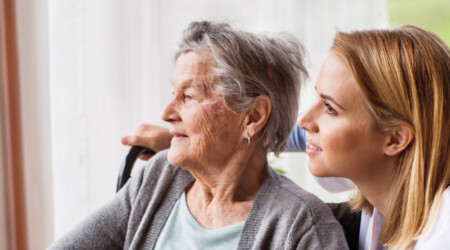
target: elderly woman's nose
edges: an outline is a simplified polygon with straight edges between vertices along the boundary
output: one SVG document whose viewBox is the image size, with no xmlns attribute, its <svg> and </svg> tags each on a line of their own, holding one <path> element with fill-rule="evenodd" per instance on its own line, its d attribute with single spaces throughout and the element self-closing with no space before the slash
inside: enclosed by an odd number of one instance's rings
<svg viewBox="0 0 450 250">
<path fill-rule="evenodd" d="M 179 117 L 179 116 L 175 109 L 175 104 L 173 100 L 164 108 L 164 109 L 162 113 L 161 112 L 161 117 L 163 121 L 169 122 L 177 120 Z"/>
<path fill-rule="evenodd" d="M 314 120 L 314 116 L 313 115 L 314 111 L 313 111 L 312 107 L 309 109 L 300 116 L 297 121 L 298 126 L 308 132 L 316 132 L 318 131 L 318 127 Z"/>
</svg>

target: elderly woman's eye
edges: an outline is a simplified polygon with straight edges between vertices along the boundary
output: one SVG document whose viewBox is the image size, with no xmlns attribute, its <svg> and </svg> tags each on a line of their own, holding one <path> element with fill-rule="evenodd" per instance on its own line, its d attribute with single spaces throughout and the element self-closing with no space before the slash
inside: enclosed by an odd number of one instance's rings
<svg viewBox="0 0 450 250">
<path fill-rule="evenodd" d="M 185 101 L 192 100 L 193 99 L 191 95 L 185 94 L 183 94 L 183 98 Z"/>
<path fill-rule="evenodd" d="M 325 107 L 327 113 L 331 115 L 337 115 L 337 111 L 329 104 L 328 103 L 324 103 Z"/>
</svg>

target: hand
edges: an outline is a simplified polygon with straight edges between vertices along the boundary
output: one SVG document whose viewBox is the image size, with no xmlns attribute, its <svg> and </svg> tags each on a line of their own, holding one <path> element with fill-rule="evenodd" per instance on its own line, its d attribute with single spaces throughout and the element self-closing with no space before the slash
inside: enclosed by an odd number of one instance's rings
<svg viewBox="0 0 450 250">
<path fill-rule="evenodd" d="M 121 144 L 129 146 L 140 146 L 149 148 L 156 152 L 169 148 L 172 137 L 168 129 L 158 126 L 147 124 L 140 124 L 136 130 L 135 134 L 130 136 L 126 136 L 121 139 Z M 147 160 L 149 159 L 154 155 L 150 154 L 145 154 L 138 157 L 142 160 Z"/>
</svg>

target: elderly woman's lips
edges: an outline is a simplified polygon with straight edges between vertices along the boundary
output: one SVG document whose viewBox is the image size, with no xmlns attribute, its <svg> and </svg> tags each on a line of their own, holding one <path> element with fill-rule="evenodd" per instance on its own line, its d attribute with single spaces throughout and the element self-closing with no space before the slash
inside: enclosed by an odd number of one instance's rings
<svg viewBox="0 0 450 250">
<path fill-rule="evenodd" d="M 188 137 L 187 135 L 172 131 L 170 131 L 170 133 L 173 137 L 172 140 L 177 141 L 181 140 Z"/>
<path fill-rule="evenodd" d="M 173 136 L 181 136 L 188 137 L 184 134 L 172 131 L 170 131 L 170 134 Z"/>
</svg>

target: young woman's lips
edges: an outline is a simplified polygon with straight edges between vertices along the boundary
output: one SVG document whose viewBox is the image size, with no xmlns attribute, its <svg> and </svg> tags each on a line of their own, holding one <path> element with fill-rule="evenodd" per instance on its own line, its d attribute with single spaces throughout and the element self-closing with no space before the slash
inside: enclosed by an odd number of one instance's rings
<svg viewBox="0 0 450 250">
<path fill-rule="evenodd" d="M 306 154 L 310 157 L 317 155 L 322 152 L 322 149 L 309 143 L 308 143 L 306 148 L 305 150 Z"/>
</svg>

